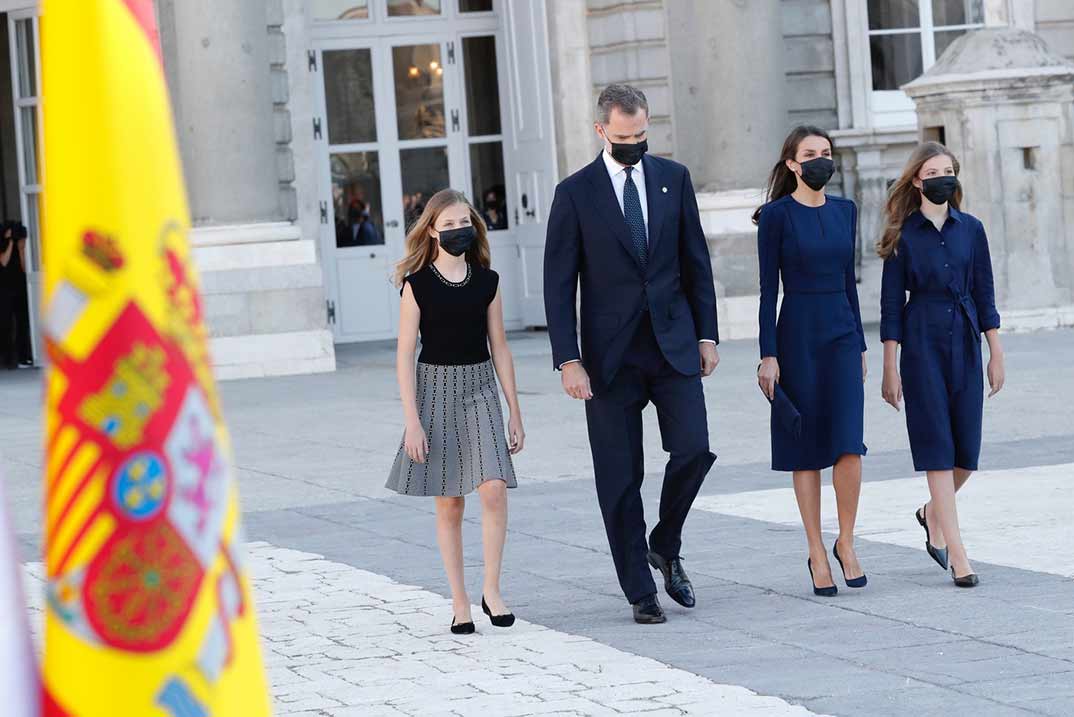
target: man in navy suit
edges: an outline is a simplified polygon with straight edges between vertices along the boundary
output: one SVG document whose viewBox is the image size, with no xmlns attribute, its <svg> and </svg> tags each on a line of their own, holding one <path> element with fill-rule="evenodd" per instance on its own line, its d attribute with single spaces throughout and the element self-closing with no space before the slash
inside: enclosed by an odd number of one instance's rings
<svg viewBox="0 0 1074 717">
<path fill-rule="evenodd" d="M 686 608 L 695 605 L 694 591 L 681 563 L 681 533 L 688 511 L 716 457 L 710 451 L 701 377 L 710 375 L 719 362 L 716 301 L 710 259 L 688 170 L 676 162 L 646 154 L 649 113 L 645 95 L 637 88 L 619 84 L 607 87 L 599 96 L 595 129 L 604 146 L 597 159 L 558 184 L 548 220 L 544 270 L 544 295 L 554 366 L 561 371 L 564 390 L 571 398 L 586 400 L 586 415 L 599 501 L 618 578 L 639 624 L 666 622 L 649 565 L 662 572 L 667 593 Z M 651 402 L 656 407 L 663 447 L 670 455 L 664 475 L 658 522 L 647 539 L 640 488 L 643 479 L 642 410 Z M 581 287 L 580 351 L 576 296 Z"/>
</svg>

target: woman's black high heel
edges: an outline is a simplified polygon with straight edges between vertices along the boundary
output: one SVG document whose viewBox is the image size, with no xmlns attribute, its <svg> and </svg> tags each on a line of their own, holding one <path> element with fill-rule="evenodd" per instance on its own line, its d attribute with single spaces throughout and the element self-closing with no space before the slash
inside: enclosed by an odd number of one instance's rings
<svg viewBox="0 0 1074 717">
<path fill-rule="evenodd" d="M 939 564 L 942 569 L 947 570 L 949 566 L 948 561 L 948 552 L 947 548 L 937 548 L 932 545 L 925 515 L 926 506 L 922 506 L 921 511 L 915 511 L 915 517 L 926 533 L 926 543 L 925 545 L 927 553 Z"/>
<path fill-rule="evenodd" d="M 828 597 L 835 596 L 838 592 L 837 588 L 834 584 L 828 587 L 818 587 L 814 581 L 811 559 L 807 559 L 807 567 L 808 567 L 813 585 L 813 593 L 818 596 Z"/>
<path fill-rule="evenodd" d="M 460 623 L 456 623 L 454 617 L 450 628 L 451 634 L 462 635 L 467 635 L 472 634 L 476 631 L 475 624 L 471 621 Z"/>
<path fill-rule="evenodd" d="M 843 573 L 844 580 L 847 586 L 853 588 L 862 588 L 866 586 L 867 582 L 867 576 L 863 574 L 863 575 L 857 578 L 849 579 L 847 578 L 845 568 L 837 550 L 837 544 L 833 544 L 833 554 L 840 565 Z"/>
<path fill-rule="evenodd" d="M 506 628 L 507 627 L 511 627 L 515 621 L 515 617 L 513 613 L 507 613 L 500 615 L 493 615 L 483 596 L 482 598 L 482 609 L 489 618 L 493 626 Z"/>
<path fill-rule="evenodd" d="M 954 583 L 957 587 L 966 588 L 971 588 L 975 587 L 979 584 L 979 580 L 976 574 L 972 573 L 962 576 L 956 576 L 952 566 L 951 573 Z"/>
</svg>

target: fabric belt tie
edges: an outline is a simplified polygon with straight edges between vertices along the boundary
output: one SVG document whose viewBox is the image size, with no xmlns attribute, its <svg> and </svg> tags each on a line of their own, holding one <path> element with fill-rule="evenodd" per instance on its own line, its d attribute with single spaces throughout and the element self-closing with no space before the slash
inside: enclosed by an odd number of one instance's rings
<svg viewBox="0 0 1074 717">
<path fill-rule="evenodd" d="M 964 332 L 964 340 L 955 340 L 952 335 L 951 348 L 951 373 L 954 393 L 963 390 L 966 384 L 966 358 L 979 349 L 981 332 L 976 317 L 976 306 L 972 298 L 959 288 L 950 285 L 947 292 L 911 292 L 910 302 L 955 303 L 960 309 L 970 330 Z"/>
</svg>

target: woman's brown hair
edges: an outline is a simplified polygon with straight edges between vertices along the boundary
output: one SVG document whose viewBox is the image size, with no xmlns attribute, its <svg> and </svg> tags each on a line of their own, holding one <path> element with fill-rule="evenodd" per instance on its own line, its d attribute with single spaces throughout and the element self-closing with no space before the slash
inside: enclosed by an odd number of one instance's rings
<svg viewBox="0 0 1074 717">
<path fill-rule="evenodd" d="M 787 167 L 786 160 L 795 161 L 799 144 L 808 137 L 817 136 L 827 140 L 833 154 L 835 150 L 834 142 L 826 131 L 815 126 L 809 125 L 801 125 L 794 128 L 786 138 L 781 151 L 779 160 L 772 169 L 767 183 L 764 203 L 756 209 L 752 216 L 753 224 L 758 224 L 763 207 L 769 203 L 794 192 L 797 187 L 797 175 Z"/>
<path fill-rule="evenodd" d="M 449 188 L 438 191 L 429 199 L 417 221 L 410 228 L 405 239 L 405 256 L 396 266 L 393 277 L 394 285 L 401 286 L 406 275 L 414 274 L 432 263 L 439 253 L 439 241 L 431 235 L 430 229 L 435 229 L 435 222 L 444 209 L 459 204 L 465 205 L 469 210 L 470 219 L 476 233 L 476 239 L 466 254 L 466 261 L 488 269 L 492 265 L 486 225 L 481 217 L 463 193 Z"/>
<path fill-rule="evenodd" d="M 914 150 L 900 176 L 890 187 L 884 211 L 886 223 L 881 239 L 876 243 L 876 250 L 879 256 L 886 259 L 896 253 L 903 223 L 906 218 L 921 206 L 921 190 L 913 184 L 924 164 L 931 159 L 938 156 L 948 156 L 952 161 L 955 176 L 959 175 L 960 165 L 953 153 L 939 142 L 929 141 L 921 144 Z M 950 206 L 959 209 L 962 198 L 961 184 L 949 200 Z"/>
</svg>

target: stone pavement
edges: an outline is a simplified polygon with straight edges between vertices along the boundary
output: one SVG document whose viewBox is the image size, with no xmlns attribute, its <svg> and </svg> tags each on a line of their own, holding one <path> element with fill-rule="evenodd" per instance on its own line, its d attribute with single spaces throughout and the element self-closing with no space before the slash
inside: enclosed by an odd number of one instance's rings
<svg viewBox="0 0 1074 717">
<path fill-rule="evenodd" d="M 842 589 L 836 599 L 816 599 L 809 589 L 802 534 L 787 476 L 768 471 L 767 411 L 752 378 L 757 355 L 753 341 L 722 344 L 723 364 L 706 384 L 713 449 L 720 455 L 687 526 L 684 553 L 700 597 L 697 609 L 686 611 L 663 598 L 671 620 L 665 626 L 635 627 L 615 582 L 594 495 L 582 408 L 561 395 L 542 334 L 513 335 L 528 440 L 516 464 L 521 487 L 510 494 L 512 512 L 504 578 L 504 596 L 523 622 L 510 630 L 494 630 L 476 609 L 479 635 L 459 639 L 446 632 L 452 614 L 436 548 L 431 501 L 390 495 L 382 486 L 402 429 L 390 345 L 342 348 L 336 374 L 225 383 L 221 389 L 232 432 L 249 538 L 261 541 L 250 546 L 271 682 L 280 715 L 354 715 L 701 714 L 965 715 L 1074 714 L 1074 546 L 1070 526 L 1074 440 L 1074 331 L 1004 336 L 1008 359 L 1008 388 L 986 403 L 984 470 L 960 494 L 961 513 L 971 557 L 983 583 L 974 591 L 957 590 L 921 549 L 922 535 L 911 514 L 928 493 L 924 481 L 911 470 L 902 417 L 879 400 L 880 351 L 871 351 L 867 396 L 865 473 L 857 550 L 871 581 L 865 590 Z M 40 389 L 33 371 L 0 377 L 0 462 L 30 575 L 39 575 Z M 653 415 L 646 417 L 646 503 L 655 512 L 663 458 Z M 472 600 L 480 598 L 480 514 L 472 504 L 464 531 Z M 826 529 L 835 527 L 828 494 Z"/>
<path fill-rule="evenodd" d="M 451 612 L 451 601 L 434 593 L 310 554 L 258 542 L 246 546 L 256 593 L 268 678 L 273 687 L 279 717 L 366 717 L 460 715 L 477 717 L 519 715 L 611 715 L 643 713 L 648 716 L 732 714 L 750 717 L 803 717 L 812 713 L 776 698 L 759 696 L 741 687 L 717 684 L 696 675 L 580 637 L 519 620 L 511 630 L 483 630 L 482 639 L 453 635 L 444 630 L 442 616 Z M 34 562 L 27 569 L 37 630 L 42 621 L 43 564 Z"/>
</svg>

